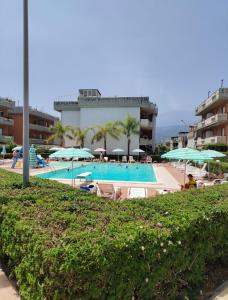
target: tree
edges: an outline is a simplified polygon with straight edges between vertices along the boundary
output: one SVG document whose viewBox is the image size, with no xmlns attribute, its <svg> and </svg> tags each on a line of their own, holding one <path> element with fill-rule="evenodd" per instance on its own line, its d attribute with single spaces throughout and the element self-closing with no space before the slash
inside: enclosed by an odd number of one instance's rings
<svg viewBox="0 0 228 300">
<path fill-rule="evenodd" d="M 52 127 L 51 128 L 52 135 L 48 138 L 47 143 L 49 144 L 53 142 L 55 140 L 60 140 L 60 146 L 63 147 L 65 143 L 65 138 L 66 134 L 70 129 L 70 127 L 68 126 L 64 126 L 60 121 L 56 122 L 54 126 Z"/>
<path fill-rule="evenodd" d="M 75 139 L 76 145 L 78 146 L 79 144 L 80 148 L 84 148 L 84 145 L 85 139 L 87 135 L 87 134 L 91 128 L 88 128 L 82 129 L 79 127 L 72 127 L 70 130 L 70 131 L 72 135 L 73 136 L 69 135 L 70 140 L 71 139 Z"/>
<path fill-rule="evenodd" d="M 92 143 L 101 141 L 103 138 L 104 144 L 104 148 L 106 151 L 107 143 L 107 137 L 110 136 L 115 139 L 118 140 L 122 132 L 119 126 L 119 122 L 109 122 L 103 125 L 98 125 L 95 127 L 97 130 L 94 135 L 91 142 L 93 142 Z"/>
<path fill-rule="evenodd" d="M 135 118 L 129 114 L 128 114 L 126 118 L 123 122 L 119 122 L 120 126 L 122 127 L 122 131 L 123 133 L 127 138 L 127 155 L 129 156 L 130 153 L 131 137 L 133 135 L 139 134 L 139 123 L 136 118 Z"/>
</svg>

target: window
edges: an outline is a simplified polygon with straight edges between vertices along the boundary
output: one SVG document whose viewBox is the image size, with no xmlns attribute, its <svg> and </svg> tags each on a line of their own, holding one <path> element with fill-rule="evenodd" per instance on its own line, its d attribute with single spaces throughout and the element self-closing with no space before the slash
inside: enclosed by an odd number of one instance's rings
<svg viewBox="0 0 228 300">
<path fill-rule="evenodd" d="M 225 136 L 225 128 L 223 128 L 225 127 L 221 128 L 221 136 Z"/>
</svg>

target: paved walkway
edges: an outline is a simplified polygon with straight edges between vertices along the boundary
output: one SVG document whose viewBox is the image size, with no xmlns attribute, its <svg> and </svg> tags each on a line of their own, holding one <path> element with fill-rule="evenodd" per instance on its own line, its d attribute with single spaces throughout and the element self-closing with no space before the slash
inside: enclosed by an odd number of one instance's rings
<svg viewBox="0 0 228 300">
<path fill-rule="evenodd" d="M 0 299 L 3 300 L 19 300 L 20 298 L 17 292 L 2 270 L 0 266 Z"/>
<path fill-rule="evenodd" d="M 215 291 L 215 294 L 208 300 L 228 300 L 228 281 L 226 282 Z"/>
</svg>

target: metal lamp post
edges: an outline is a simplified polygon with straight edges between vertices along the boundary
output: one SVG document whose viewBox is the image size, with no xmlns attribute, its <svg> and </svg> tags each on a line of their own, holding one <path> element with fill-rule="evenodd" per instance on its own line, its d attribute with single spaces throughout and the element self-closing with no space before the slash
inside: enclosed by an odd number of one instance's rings
<svg viewBox="0 0 228 300">
<path fill-rule="evenodd" d="M 24 96 L 23 105 L 23 186 L 24 188 L 28 186 L 29 184 L 29 57 L 28 34 L 28 0 L 23 0 L 23 78 L 23 98 Z"/>
</svg>

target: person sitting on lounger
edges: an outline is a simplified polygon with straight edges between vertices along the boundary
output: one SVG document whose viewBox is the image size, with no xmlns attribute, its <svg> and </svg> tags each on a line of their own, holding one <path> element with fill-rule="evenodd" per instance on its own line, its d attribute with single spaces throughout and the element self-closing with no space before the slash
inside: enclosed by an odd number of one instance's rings
<svg viewBox="0 0 228 300">
<path fill-rule="evenodd" d="M 182 184 L 181 189 L 185 189 L 183 188 L 187 189 L 196 188 L 197 186 L 196 180 L 194 178 L 192 174 L 188 174 L 188 178 L 189 182 L 185 183 L 184 187 Z"/>
</svg>

